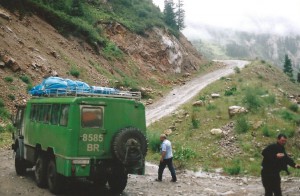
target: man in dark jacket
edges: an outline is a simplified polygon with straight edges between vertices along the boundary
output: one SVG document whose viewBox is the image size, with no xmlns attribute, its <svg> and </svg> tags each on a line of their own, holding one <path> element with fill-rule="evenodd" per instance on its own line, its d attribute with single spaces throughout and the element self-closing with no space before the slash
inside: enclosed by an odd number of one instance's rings
<svg viewBox="0 0 300 196">
<path fill-rule="evenodd" d="M 287 141 L 287 137 L 283 134 L 279 134 L 277 138 L 277 143 L 272 144 L 266 147 L 262 152 L 263 157 L 262 166 L 261 177 L 262 175 L 262 182 L 265 189 L 265 196 L 272 196 L 274 192 L 274 196 L 280 196 L 282 195 L 281 188 L 280 183 L 281 185 L 280 171 L 284 170 L 289 174 L 288 170 L 287 169 L 287 165 L 288 165 L 294 168 L 300 168 L 300 165 L 296 164 L 295 163 L 287 154 L 285 151 L 284 145 L 285 145 Z"/>
</svg>

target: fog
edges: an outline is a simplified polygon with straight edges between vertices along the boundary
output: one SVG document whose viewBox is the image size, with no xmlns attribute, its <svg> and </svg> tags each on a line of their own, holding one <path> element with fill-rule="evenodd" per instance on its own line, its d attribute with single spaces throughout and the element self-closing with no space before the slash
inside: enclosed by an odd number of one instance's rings
<svg viewBox="0 0 300 196">
<path fill-rule="evenodd" d="M 203 38 L 204 35 L 208 38 L 209 34 L 205 33 L 205 27 L 208 26 L 219 29 L 226 29 L 256 33 L 267 33 L 281 35 L 289 35 L 300 34 L 300 0 L 286 0 L 282 1 L 270 0 L 206 0 L 202 1 L 198 0 L 183 0 L 185 13 L 185 23 L 186 27 L 182 32 L 189 38 Z M 164 0 L 153 0 L 153 3 L 159 6 L 163 11 Z M 172 0 L 176 4 L 178 0 Z"/>
</svg>

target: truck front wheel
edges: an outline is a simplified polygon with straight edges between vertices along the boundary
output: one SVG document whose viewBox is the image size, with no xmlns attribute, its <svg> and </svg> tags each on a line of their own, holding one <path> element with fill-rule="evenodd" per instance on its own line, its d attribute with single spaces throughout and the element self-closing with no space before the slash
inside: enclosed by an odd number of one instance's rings
<svg viewBox="0 0 300 196">
<path fill-rule="evenodd" d="M 51 159 L 48 165 L 47 174 L 48 187 L 50 191 L 51 192 L 55 194 L 61 193 L 65 184 L 65 180 L 63 176 L 58 173 L 57 173 L 55 161 L 54 159 Z"/>
<path fill-rule="evenodd" d="M 15 160 L 15 169 L 17 174 L 22 176 L 26 174 L 26 161 L 21 157 L 20 150 L 19 148 L 16 149 Z"/>
</svg>

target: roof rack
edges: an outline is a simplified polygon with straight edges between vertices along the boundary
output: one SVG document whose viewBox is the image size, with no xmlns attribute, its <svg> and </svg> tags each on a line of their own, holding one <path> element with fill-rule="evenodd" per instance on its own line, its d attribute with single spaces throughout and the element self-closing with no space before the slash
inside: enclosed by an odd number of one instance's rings
<svg viewBox="0 0 300 196">
<path fill-rule="evenodd" d="M 47 89 L 34 95 L 31 96 L 34 97 L 68 97 L 72 96 L 77 97 L 103 97 L 120 98 L 133 99 L 137 100 L 141 100 L 141 92 L 119 91 L 121 90 L 109 90 L 93 91 L 85 89 L 78 89 L 54 88 L 50 88 L 52 89 Z"/>
</svg>

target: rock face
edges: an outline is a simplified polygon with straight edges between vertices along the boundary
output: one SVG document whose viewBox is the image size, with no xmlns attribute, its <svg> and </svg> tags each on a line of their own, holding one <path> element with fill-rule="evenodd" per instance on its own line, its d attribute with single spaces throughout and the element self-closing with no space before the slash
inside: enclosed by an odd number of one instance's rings
<svg viewBox="0 0 300 196">
<path fill-rule="evenodd" d="M 163 33 L 163 31 L 159 29 L 155 29 L 155 31 L 157 34 L 161 36 L 161 49 L 166 52 L 168 61 L 173 67 L 173 71 L 176 73 L 181 73 L 182 71 L 183 53 L 183 48 L 178 40 L 172 35 L 165 33 Z"/>
<path fill-rule="evenodd" d="M 141 67 L 141 69 L 147 69 L 147 73 L 144 75 L 149 75 L 149 72 L 156 71 L 160 75 L 179 73 L 185 74 L 194 71 L 198 69 L 198 65 L 203 61 L 201 56 L 190 43 L 186 39 L 181 33 L 179 40 L 164 29 L 154 28 L 145 32 L 146 36 L 142 36 L 130 33 L 127 29 L 121 26 L 119 31 L 112 31 L 116 25 L 112 25 L 102 22 L 101 24 L 106 31 L 112 41 L 121 49 L 127 54 L 133 58 L 138 62 L 146 62 L 146 67 Z"/>
</svg>

